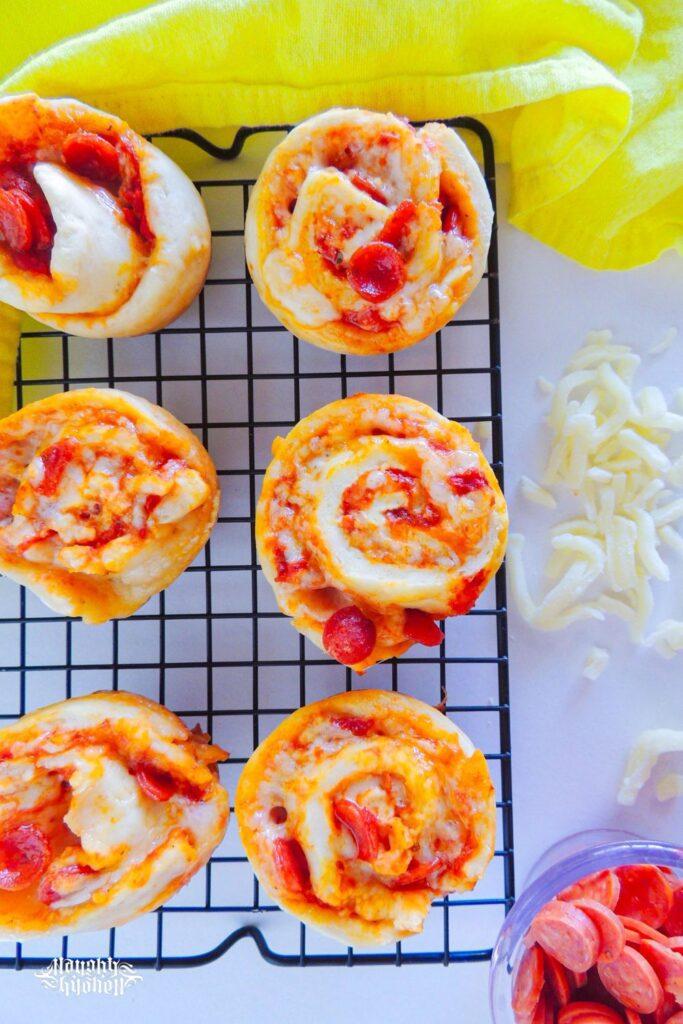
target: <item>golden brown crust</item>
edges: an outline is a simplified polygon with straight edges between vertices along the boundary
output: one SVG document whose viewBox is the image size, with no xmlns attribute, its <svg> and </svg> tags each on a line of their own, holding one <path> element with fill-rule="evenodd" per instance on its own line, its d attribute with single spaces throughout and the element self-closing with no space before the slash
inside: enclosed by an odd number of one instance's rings
<svg viewBox="0 0 683 1024">
<path fill-rule="evenodd" d="M 229 810 L 227 794 L 219 782 L 216 763 L 228 755 L 189 729 L 172 712 L 144 697 L 119 691 L 94 693 L 40 708 L 0 731 L 0 777 L 3 783 L 0 805 L 0 840 L 19 825 L 28 823 L 42 830 L 50 845 L 50 858 L 41 877 L 18 891 L 0 890 L 0 938 L 7 940 L 116 926 L 161 904 L 179 889 L 207 860 L 225 832 Z M 86 865 L 87 869 L 78 881 L 89 888 L 80 898 L 57 898 L 51 887 L 59 878 L 71 882 L 65 865 Z M 161 802 L 151 797 L 137 775 L 142 766 L 172 779 L 174 792 Z M 12 777 L 12 765 L 20 768 L 20 775 Z"/>
<path fill-rule="evenodd" d="M 169 585 L 190 563 L 206 542 L 217 519 L 219 492 L 215 468 L 207 452 L 189 429 L 164 410 L 140 398 L 116 390 L 85 389 L 54 395 L 25 407 L 0 422 L 0 433 L 8 448 L 10 440 L 28 442 L 33 451 L 45 444 L 46 433 L 58 424 L 62 434 L 68 431 L 69 422 L 84 416 L 95 421 L 101 413 L 119 415 L 135 425 L 141 444 L 149 441 L 167 449 L 198 473 L 208 489 L 206 500 L 175 522 L 158 524 L 142 542 L 136 555 L 121 571 L 91 576 L 55 564 L 33 563 L 3 538 L 4 530 L 0 526 L 0 568 L 7 575 L 32 589 L 45 603 L 62 614 L 80 616 L 88 623 L 99 623 L 131 614 L 154 594 Z"/>
<path fill-rule="evenodd" d="M 281 611 L 293 617 L 293 625 L 321 648 L 325 623 L 338 608 L 353 604 L 375 623 L 377 638 L 373 651 L 352 667 L 359 673 L 381 660 L 400 655 L 414 643 L 404 633 L 404 609 L 419 609 L 436 619 L 467 612 L 494 576 L 504 557 L 508 521 L 505 501 L 491 466 L 465 427 L 442 416 L 428 406 L 403 396 L 357 395 L 329 404 L 300 421 L 285 438 L 275 439 L 272 460 L 265 474 L 255 521 L 257 550 L 263 571 L 274 590 Z M 381 486 L 396 516 L 405 510 L 401 480 L 380 482 L 377 490 L 365 488 L 373 469 L 410 479 L 423 511 L 431 512 L 432 519 L 400 522 L 378 506 Z M 482 486 L 459 500 L 445 481 L 462 465 L 479 471 Z M 437 543 L 438 558 L 429 554 Z"/>
<path fill-rule="evenodd" d="M 114 136 L 123 139 L 138 161 L 146 217 L 155 235 L 149 246 L 138 238 L 136 247 L 140 265 L 125 291 L 118 291 L 107 305 L 64 312 L 57 308 L 72 286 L 68 279 L 18 270 L 11 252 L 0 244 L 0 298 L 31 313 L 37 320 L 59 330 L 85 337 L 131 336 L 159 330 L 178 317 L 191 304 L 203 285 L 210 259 L 210 229 L 201 198 L 189 179 L 172 161 L 120 119 L 73 99 L 43 99 L 32 93 L 5 97 L 0 100 L 0 162 L 27 167 L 43 159 L 52 163 L 69 133 L 82 130 L 106 137 Z M 124 262 L 120 269 L 122 279 L 128 268 Z"/>
<path fill-rule="evenodd" d="M 473 889 L 493 854 L 495 831 L 495 797 L 484 757 L 449 718 L 419 701 L 390 691 L 349 691 L 312 704 L 293 713 L 264 740 L 250 758 L 238 782 L 234 803 L 241 839 L 258 879 L 276 903 L 308 924 L 346 943 L 376 945 L 399 940 L 420 931 L 430 904 L 440 893 Z M 378 821 L 384 839 L 370 858 L 360 859 L 360 850 L 335 815 L 339 800 L 350 796 Z M 309 881 L 300 892 L 290 887 L 277 862 L 275 842 L 296 840 L 308 861 Z M 379 780 L 390 777 L 393 796 L 385 808 Z M 419 878 L 419 863 L 432 856 L 432 869 Z M 272 816 L 273 805 L 286 809 L 285 821 Z M 406 870 L 417 878 L 413 885 L 405 884 Z"/>
<path fill-rule="evenodd" d="M 474 289 L 484 270 L 492 223 L 492 209 L 486 186 L 476 164 L 455 132 L 441 124 L 428 124 L 417 132 L 395 115 L 355 109 L 332 109 L 299 124 L 269 156 L 251 195 L 245 230 L 247 261 L 252 278 L 265 304 L 292 333 L 321 347 L 340 352 L 362 355 L 392 352 L 414 344 L 445 325 Z M 381 228 L 399 206 L 407 202 L 414 203 L 412 226 L 407 229 L 410 244 L 396 243 L 406 259 L 406 284 L 388 301 L 363 302 L 342 273 L 355 249 L 381 237 Z M 459 230 L 449 242 L 442 228 L 441 216 L 448 205 L 459 209 Z M 362 322 L 373 324 L 367 330 L 356 323 L 360 313 Z M 359 173 L 365 182 L 356 188 Z"/>
</svg>

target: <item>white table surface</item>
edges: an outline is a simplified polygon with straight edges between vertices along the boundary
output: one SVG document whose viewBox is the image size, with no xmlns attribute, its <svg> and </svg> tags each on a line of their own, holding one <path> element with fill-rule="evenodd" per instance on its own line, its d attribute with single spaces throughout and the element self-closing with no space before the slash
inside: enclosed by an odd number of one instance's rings
<svg viewBox="0 0 683 1024">
<path fill-rule="evenodd" d="M 659 805 L 648 788 L 633 809 L 621 809 L 614 800 L 629 745 L 642 728 L 683 725 L 682 658 L 666 662 L 653 652 L 632 647 L 620 623 L 577 625 L 561 634 L 543 634 L 528 629 L 510 609 L 510 652 L 515 849 L 518 892 L 533 861 L 553 842 L 572 831 L 601 826 L 620 827 L 673 842 L 683 842 L 683 799 Z M 215 964 L 192 970 L 149 972 L 121 998 L 93 997 L 69 998 L 43 989 L 30 971 L 0 974 L 0 1004 L 3 1024 L 43 1021 L 153 1022 L 198 1017 L 207 1024 L 262 1024 L 273 1019 L 283 1024 L 314 1020 L 326 1024 L 349 1024 L 356 1019 L 381 1020 L 403 1024 L 423 1016 L 433 1024 L 487 1024 L 487 965 L 330 968 L 277 968 L 263 962 L 250 942 L 242 942 Z M 608 327 L 643 354 L 676 322 L 682 335 L 666 355 L 645 359 L 640 380 L 661 385 L 669 396 L 683 384 L 683 260 L 667 254 L 657 264 L 627 273 L 601 274 L 582 269 L 502 222 L 500 242 L 506 484 L 513 528 L 527 534 L 527 555 L 534 565 L 533 535 L 543 544 L 553 514 L 526 503 L 516 492 L 520 474 L 537 475 L 541 464 L 544 400 L 534 385 L 539 373 L 555 379 L 587 330 Z M 673 582 L 658 592 L 657 614 L 683 616 L 683 562 L 672 555 Z M 580 679 L 580 670 L 587 648 L 597 641 L 613 653 L 607 672 L 593 684 Z M 504 179 L 500 209 L 506 207 Z"/>
</svg>

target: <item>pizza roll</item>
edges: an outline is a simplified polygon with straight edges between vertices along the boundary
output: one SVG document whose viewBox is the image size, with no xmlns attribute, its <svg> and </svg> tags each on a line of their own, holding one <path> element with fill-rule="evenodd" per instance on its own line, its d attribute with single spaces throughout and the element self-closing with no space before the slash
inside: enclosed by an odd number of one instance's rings
<svg viewBox="0 0 683 1024">
<path fill-rule="evenodd" d="M 270 155 L 252 192 L 245 226 L 246 262 L 262 300 L 291 333 L 332 351 L 361 355 L 392 352 L 414 344 L 445 325 L 470 295 L 485 269 L 493 218 L 491 201 L 479 168 L 459 136 L 444 124 L 430 123 L 417 130 L 396 116 L 357 109 L 333 109 L 299 124 Z"/>
<path fill-rule="evenodd" d="M 129 615 L 178 576 L 204 546 L 217 517 L 219 494 L 215 469 L 208 454 L 191 431 L 163 409 L 125 392 L 95 388 L 57 394 L 30 404 L 0 422 L 0 571 L 34 591 L 48 606 L 62 615 L 80 616 L 89 624 Z"/>
<path fill-rule="evenodd" d="M 205 864 L 225 833 L 229 812 L 228 795 L 219 782 L 216 764 L 228 755 L 200 732 L 189 730 L 176 715 L 148 699 L 119 691 L 98 693 L 57 703 L 33 712 L 0 731 L 0 939 L 22 939 L 30 936 L 101 929 L 119 925 L 162 904 Z"/>
<path fill-rule="evenodd" d="M 444 637 L 434 620 L 468 612 L 497 570 L 504 555 L 508 525 L 505 501 L 492 469 L 468 431 L 422 403 L 401 396 L 359 395 L 329 404 L 298 423 L 285 439 L 275 438 L 274 457 L 266 472 L 256 517 L 256 541 L 261 564 L 282 612 L 293 617 L 294 626 L 329 655 L 361 672 L 380 660 L 401 654 L 415 642 L 436 646 Z"/>
<path fill-rule="evenodd" d="M 455 724 L 439 711 L 415 699 L 393 692 L 368 690 L 343 693 L 299 709 L 278 726 L 250 757 L 237 786 L 235 808 L 241 839 L 259 881 L 278 905 L 325 933 L 348 944 L 376 945 L 397 941 L 420 931 L 431 902 L 445 893 L 471 890 L 485 871 L 495 848 L 495 795 L 484 756 Z"/>
<path fill-rule="evenodd" d="M 190 180 L 169 158 L 118 118 L 71 99 L 42 99 L 32 93 L 0 99 L 0 300 L 30 313 L 34 318 L 61 331 L 88 337 L 129 336 L 158 330 L 176 318 L 196 298 L 206 276 L 210 255 L 210 230 L 202 200 Z"/>
</svg>

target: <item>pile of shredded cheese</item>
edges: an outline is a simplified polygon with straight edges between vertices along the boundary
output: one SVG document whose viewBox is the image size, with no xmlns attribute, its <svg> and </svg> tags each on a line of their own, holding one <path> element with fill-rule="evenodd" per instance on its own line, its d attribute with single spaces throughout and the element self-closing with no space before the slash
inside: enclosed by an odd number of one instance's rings
<svg viewBox="0 0 683 1024">
<path fill-rule="evenodd" d="M 546 576 L 553 582 L 539 603 L 531 598 L 522 561 L 523 536 L 511 534 L 508 553 L 511 588 L 523 618 L 538 629 L 558 630 L 578 620 L 616 615 L 627 623 L 634 641 L 643 642 L 668 657 L 683 649 L 683 621 L 665 620 L 647 637 L 646 628 L 653 606 L 652 579 L 668 581 L 671 573 L 660 551 L 662 544 L 683 555 L 683 538 L 673 525 L 683 518 L 683 495 L 675 492 L 683 486 L 683 455 L 673 459 L 667 452 L 674 435 L 683 432 L 683 415 L 670 409 L 660 388 L 649 386 L 634 392 L 632 381 L 641 359 L 629 346 L 615 343 L 610 331 L 591 332 L 555 387 L 544 379 L 538 383 L 543 393 L 553 395 L 549 417 L 551 445 L 541 485 L 523 477 L 520 488 L 527 499 L 549 508 L 556 507 L 556 494 L 569 491 L 578 504 L 577 513 L 550 529 L 552 552 L 546 566 Z M 671 346 L 676 333 L 673 329 L 655 351 Z M 599 666 L 591 662 L 585 674 L 590 678 Z M 677 396 L 683 412 L 683 388 Z"/>
<path fill-rule="evenodd" d="M 648 780 L 660 757 L 671 753 L 683 752 L 683 732 L 670 729 L 650 729 L 640 734 L 631 750 L 617 799 L 620 804 L 629 806 L 634 804 L 639 793 Z M 673 772 L 660 777 L 656 785 L 656 795 L 661 802 L 683 794 L 683 775 Z"/>
</svg>

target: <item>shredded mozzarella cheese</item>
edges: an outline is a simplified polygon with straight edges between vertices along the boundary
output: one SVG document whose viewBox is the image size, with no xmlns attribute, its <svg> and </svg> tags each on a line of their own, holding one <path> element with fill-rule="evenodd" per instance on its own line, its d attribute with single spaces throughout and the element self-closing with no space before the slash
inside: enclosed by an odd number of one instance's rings
<svg viewBox="0 0 683 1024">
<path fill-rule="evenodd" d="M 659 758 L 666 754 L 683 751 L 683 732 L 669 729 L 654 729 L 643 732 L 638 738 L 630 754 L 617 799 L 620 804 L 627 806 L 633 805 L 640 791 L 648 780 Z"/>
<path fill-rule="evenodd" d="M 557 503 L 553 495 L 528 477 L 523 475 L 520 480 L 520 488 L 521 492 L 528 501 L 549 508 L 555 508 Z"/>
<path fill-rule="evenodd" d="M 577 620 L 615 615 L 628 624 L 633 641 L 642 641 L 653 606 L 651 580 L 669 581 L 670 571 L 659 550 L 662 545 L 683 554 L 683 538 L 672 525 L 683 518 L 683 499 L 669 489 L 683 487 L 683 456 L 671 458 L 666 451 L 674 435 L 683 432 L 683 416 L 671 410 L 660 388 L 649 386 L 635 392 L 632 380 L 641 360 L 628 346 L 615 343 L 610 331 L 591 332 L 555 387 L 539 383 L 541 390 L 552 396 L 548 422 L 552 438 L 541 486 L 523 476 L 519 487 L 526 499 L 553 509 L 558 503 L 550 488 L 570 496 L 579 507 L 578 512 L 551 528 L 552 551 L 544 573 L 554 584 L 538 603 L 532 598 L 526 579 L 522 555 L 523 537 L 512 534 L 508 551 L 511 589 L 524 620 L 538 628 L 555 631 Z M 683 648 L 683 623 L 668 619 L 648 637 L 647 644 L 668 658 Z M 668 332 L 658 349 L 671 345 L 676 333 Z"/>
<path fill-rule="evenodd" d="M 657 799 L 661 802 L 667 801 L 683 795 L 683 774 L 675 773 L 669 773 L 658 780 L 656 787 L 656 793 Z"/>
<path fill-rule="evenodd" d="M 582 674 L 584 678 L 594 681 L 603 673 L 609 661 L 610 657 L 609 652 L 603 648 L 593 646 L 589 652 L 583 670 Z"/>
</svg>

